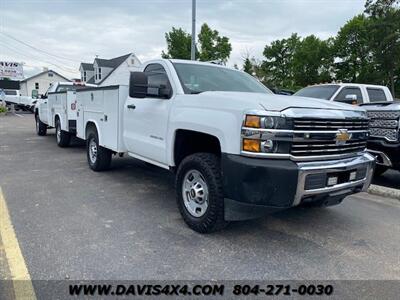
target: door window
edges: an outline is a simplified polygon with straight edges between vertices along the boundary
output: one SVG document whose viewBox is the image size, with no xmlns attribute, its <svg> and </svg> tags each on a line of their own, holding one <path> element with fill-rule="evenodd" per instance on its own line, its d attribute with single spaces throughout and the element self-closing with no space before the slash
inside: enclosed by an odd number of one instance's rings
<svg viewBox="0 0 400 300">
<path fill-rule="evenodd" d="M 344 87 L 335 98 L 334 101 L 344 102 L 350 104 L 359 104 L 363 103 L 363 99 L 361 91 L 358 87 Z"/>
<path fill-rule="evenodd" d="M 370 100 L 370 102 L 382 102 L 387 101 L 386 95 L 385 94 L 383 90 L 378 88 L 367 88 L 367 92 Z"/>
<path fill-rule="evenodd" d="M 168 78 L 167 74 L 163 66 L 159 64 L 151 64 L 146 67 L 146 68 L 144 72 L 147 76 L 148 78 L 148 85 L 149 85 L 147 93 L 149 97 L 160 98 L 164 98 L 166 97 L 161 97 L 159 93 L 160 89 L 167 89 L 171 90 L 171 85 Z"/>
</svg>

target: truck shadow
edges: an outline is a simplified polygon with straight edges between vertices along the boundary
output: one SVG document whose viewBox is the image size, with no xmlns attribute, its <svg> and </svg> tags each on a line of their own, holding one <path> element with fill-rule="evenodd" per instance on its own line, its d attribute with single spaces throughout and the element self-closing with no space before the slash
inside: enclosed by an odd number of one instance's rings
<svg viewBox="0 0 400 300">
<path fill-rule="evenodd" d="M 180 215 L 176 218 L 179 213 L 176 204 L 175 189 L 174 185 L 175 177 L 171 172 L 141 161 L 128 157 L 129 158 L 113 158 L 112 167 L 107 173 L 122 184 L 128 183 L 141 185 L 144 192 L 143 197 L 148 203 L 148 207 L 154 206 L 158 206 L 162 209 L 167 209 L 167 213 L 173 211 L 171 215 L 174 219 L 175 227 L 182 227 L 190 235 L 197 234 L 189 229 L 184 223 Z M 331 223 L 327 223 L 327 219 L 343 219 L 343 216 L 336 216 L 335 208 L 290 208 L 253 220 L 239 221 L 231 222 L 228 227 L 220 232 L 211 234 L 211 236 L 230 235 L 234 236 L 241 235 L 245 236 L 249 234 L 260 234 L 264 236 L 266 231 L 277 231 L 286 236 L 292 234 L 290 230 L 284 230 L 290 227 L 299 229 L 303 228 L 307 232 L 312 231 L 314 226 L 320 228 L 324 227 L 328 231 L 337 229 L 337 225 L 332 225 L 339 223 L 345 224 L 348 220 L 335 220 Z M 149 213 L 149 217 L 152 217 L 153 211 L 143 212 L 145 214 Z M 275 228 L 279 222 L 280 228 Z M 177 234 L 172 232 L 172 228 L 169 234 Z M 131 190 L 136 190 L 133 186 Z"/>
<path fill-rule="evenodd" d="M 378 177 L 374 178 L 372 183 L 378 185 L 387 187 L 392 188 L 399 189 L 400 187 L 400 172 L 395 170 L 388 170 L 382 175 Z"/>
</svg>

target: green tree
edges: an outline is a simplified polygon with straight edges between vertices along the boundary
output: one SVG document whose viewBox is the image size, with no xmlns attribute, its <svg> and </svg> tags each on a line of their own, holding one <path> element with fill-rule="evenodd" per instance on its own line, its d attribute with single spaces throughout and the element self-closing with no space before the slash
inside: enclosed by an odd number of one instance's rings
<svg viewBox="0 0 400 300">
<path fill-rule="evenodd" d="M 337 80 L 359 83 L 375 82 L 378 75 L 374 67 L 369 42 L 370 37 L 369 32 L 369 20 L 365 15 L 361 14 L 348 21 L 339 31 L 334 41 L 334 51 L 337 61 L 334 66 Z"/>
<path fill-rule="evenodd" d="M 183 29 L 179 28 L 172 27 L 172 31 L 165 33 L 165 37 L 167 44 L 167 54 L 163 51 L 161 55 L 164 58 L 187 59 L 191 59 L 191 35 L 185 32 Z"/>
<path fill-rule="evenodd" d="M 375 66 L 382 76 L 380 81 L 376 82 L 382 84 L 391 86 L 392 93 L 395 97 L 396 91 L 400 93 L 400 79 L 398 75 L 400 72 L 400 15 L 399 0 L 368 0 L 366 3 L 365 11 L 370 20 L 368 30 L 370 36 L 369 43 L 372 54 L 374 58 L 374 62 Z"/>
<path fill-rule="evenodd" d="M 205 22 L 201 28 L 198 38 L 199 52 L 196 48 L 196 58 L 202 61 L 206 61 L 219 60 L 226 64 L 232 50 L 232 47 L 227 37 L 219 35 L 218 31 L 211 29 Z M 167 45 L 167 52 L 162 52 L 162 57 L 166 58 L 187 59 L 191 59 L 191 34 L 188 33 L 181 28 L 175 28 L 173 27 L 171 31 L 165 34 Z"/>
<path fill-rule="evenodd" d="M 311 35 L 301 40 L 295 50 L 292 63 L 293 67 L 293 75 L 295 86 L 306 86 L 312 84 L 331 81 L 331 67 L 333 63 L 333 59 L 331 49 L 332 40 L 321 40 L 313 35 Z"/>
<path fill-rule="evenodd" d="M 228 59 L 232 50 L 232 46 L 229 42 L 229 38 L 224 36 L 220 36 L 218 30 L 212 30 L 205 22 L 201 28 L 200 32 L 198 35 L 198 40 L 200 47 L 199 60 L 203 61 L 221 60 L 225 64 Z"/>
<path fill-rule="evenodd" d="M 263 54 L 266 59 L 263 63 L 263 68 L 264 72 L 268 78 L 268 82 L 272 85 L 276 87 L 291 87 L 294 85 L 293 58 L 297 48 L 300 42 L 300 39 L 296 33 L 294 33 L 287 39 L 283 39 L 274 41 L 269 45 L 265 46 Z"/>
<path fill-rule="evenodd" d="M 253 75 L 253 66 L 252 62 L 249 57 L 246 57 L 244 60 L 243 67 L 243 71 L 251 75 Z"/>
</svg>

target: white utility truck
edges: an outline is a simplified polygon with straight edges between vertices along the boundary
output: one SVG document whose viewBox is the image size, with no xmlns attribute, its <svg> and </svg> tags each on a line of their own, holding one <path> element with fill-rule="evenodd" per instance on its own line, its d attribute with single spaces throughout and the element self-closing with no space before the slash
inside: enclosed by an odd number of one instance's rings
<svg viewBox="0 0 400 300">
<path fill-rule="evenodd" d="M 231 220 L 243 220 L 299 205 L 324 206 L 339 204 L 345 196 L 365 190 L 369 186 L 374 166 L 374 158 L 365 151 L 368 134 L 368 117 L 362 108 L 327 101 L 275 95 L 249 74 L 222 66 L 206 63 L 178 60 L 153 60 L 142 65 L 142 72 L 131 72 L 129 87 L 124 85 L 85 89 L 77 91 L 78 116 L 77 123 L 77 136 L 87 141 L 87 163 L 95 172 L 109 168 L 112 155 L 126 153 L 132 157 L 172 171 L 176 173 L 177 204 L 185 221 L 193 230 L 204 233 L 220 229 Z"/>
<path fill-rule="evenodd" d="M 56 138 L 57 144 L 61 147 L 67 147 L 70 142 L 71 136 L 76 134 L 76 120 L 77 116 L 76 99 L 76 90 L 88 86 L 96 86 L 94 85 L 86 85 L 82 83 L 64 82 L 56 82 L 51 84 L 45 95 L 36 102 L 34 113 L 35 113 L 36 129 L 37 134 L 41 136 L 46 135 L 48 128 L 56 127 Z"/>
<path fill-rule="evenodd" d="M 305 87 L 294 94 L 295 96 L 308 97 L 341 102 L 356 105 L 368 103 L 382 102 L 393 101 L 393 97 L 389 89 L 385 86 L 365 84 L 347 83 L 335 83 L 331 84 L 322 84 Z"/>
</svg>

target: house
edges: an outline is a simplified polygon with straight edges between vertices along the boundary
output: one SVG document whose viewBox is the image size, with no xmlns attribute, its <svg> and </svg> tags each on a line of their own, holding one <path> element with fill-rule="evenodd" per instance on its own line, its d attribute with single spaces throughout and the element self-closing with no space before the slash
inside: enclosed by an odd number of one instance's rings
<svg viewBox="0 0 400 300">
<path fill-rule="evenodd" d="M 105 86 L 119 84 L 128 84 L 129 77 L 129 73 L 133 71 L 137 71 L 141 63 L 134 53 L 128 53 L 128 54 L 111 59 L 107 59 L 95 58 L 93 64 L 87 63 L 81 63 L 80 66 L 81 79 L 83 82 L 95 84 L 99 86 Z"/>
<path fill-rule="evenodd" d="M 20 81 L 20 94 L 23 96 L 28 96 L 45 94 L 50 85 L 55 82 L 69 82 L 70 80 L 55 71 L 44 68 L 42 72 Z"/>
</svg>

